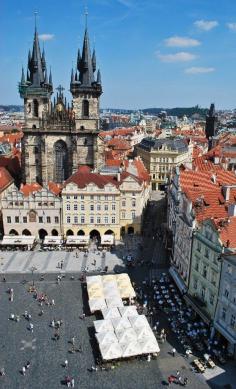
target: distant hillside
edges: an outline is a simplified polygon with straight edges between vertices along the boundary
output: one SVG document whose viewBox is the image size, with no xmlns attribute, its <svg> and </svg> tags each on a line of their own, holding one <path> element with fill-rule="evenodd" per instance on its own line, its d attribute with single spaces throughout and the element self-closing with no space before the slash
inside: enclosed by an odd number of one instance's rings
<svg viewBox="0 0 236 389">
<path fill-rule="evenodd" d="M 166 111 L 168 115 L 181 117 L 185 115 L 189 117 L 193 115 L 194 114 L 198 114 L 201 116 L 205 117 L 206 113 L 208 112 L 208 108 L 200 108 L 197 104 L 197 106 L 192 107 L 188 107 L 178 108 L 180 107 L 172 108 L 150 108 L 140 109 L 139 111 L 145 114 L 150 115 L 157 115 L 162 111 Z M 102 112 L 107 111 L 117 114 L 130 114 L 134 112 L 137 112 L 137 110 L 116 109 L 115 109 L 109 108 L 105 109 L 101 109 Z"/>
<path fill-rule="evenodd" d="M 198 114 L 201 116 L 205 116 L 208 111 L 208 109 L 206 108 L 201 108 L 198 106 L 194 106 L 196 107 L 184 107 L 178 108 L 180 107 L 172 108 L 151 108 L 143 109 L 142 112 L 146 114 L 153 115 L 157 115 L 162 111 L 166 111 L 168 116 L 169 115 L 172 116 L 176 116 L 181 117 L 185 115 L 187 116 L 191 116 L 194 114 Z"/>
<path fill-rule="evenodd" d="M 0 111 L 11 112 L 23 112 L 23 106 L 19 105 L 0 105 Z"/>
</svg>

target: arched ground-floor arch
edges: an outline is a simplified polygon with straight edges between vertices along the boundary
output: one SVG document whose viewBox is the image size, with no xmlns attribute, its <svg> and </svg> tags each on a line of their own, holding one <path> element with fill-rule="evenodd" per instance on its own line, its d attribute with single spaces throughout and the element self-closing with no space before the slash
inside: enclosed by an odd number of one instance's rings
<svg viewBox="0 0 236 389">
<path fill-rule="evenodd" d="M 46 230 L 42 229 L 41 228 L 38 232 L 39 237 L 42 241 L 45 237 L 45 236 L 49 235 L 48 234 Z"/>
<path fill-rule="evenodd" d="M 113 231 L 109 229 L 109 231 L 108 229 L 105 233 L 105 235 L 114 235 L 114 231 Z"/>
<path fill-rule="evenodd" d="M 22 232 L 22 235 L 30 236 L 31 234 L 31 233 L 28 229 L 24 229 Z"/>
<path fill-rule="evenodd" d="M 67 229 L 66 235 L 69 236 L 74 235 L 74 233 L 70 228 L 68 231 Z"/>
<path fill-rule="evenodd" d="M 134 227 L 133 226 L 129 226 L 128 229 L 128 234 L 134 234 Z"/>
<path fill-rule="evenodd" d="M 55 229 L 54 228 L 51 232 L 52 236 L 58 236 L 59 235 L 57 230 Z"/>
<path fill-rule="evenodd" d="M 84 236 L 85 234 L 85 232 L 83 230 L 79 230 L 77 233 L 78 236 Z"/>
<path fill-rule="evenodd" d="M 99 231 L 94 229 L 95 230 L 90 231 L 90 235 L 89 233 L 90 239 L 95 240 L 97 240 L 99 243 L 101 240 L 101 236 Z"/>
<path fill-rule="evenodd" d="M 9 232 L 9 235 L 19 235 L 17 231 L 13 229 L 12 228 Z"/>
</svg>

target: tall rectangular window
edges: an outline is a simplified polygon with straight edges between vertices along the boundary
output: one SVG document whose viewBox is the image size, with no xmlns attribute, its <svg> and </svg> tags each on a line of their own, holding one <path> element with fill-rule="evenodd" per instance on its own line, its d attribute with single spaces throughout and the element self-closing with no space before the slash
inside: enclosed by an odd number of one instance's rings
<svg viewBox="0 0 236 389">
<path fill-rule="evenodd" d="M 51 223 L 51 218 L 52 217 L 48 216 L 47 216 L 46 220 L 47 218 L 47 223 Z"/>
<path fill-rule="evenodd" d="M 9 216 L 7 216 L 7 223 L 11 223 L 11 217 Z"/>
<path fill-rule="evenodd" d="M 19 223 L 19 216 L 16 216 L 15 219 L 15 223 Z"/>
<path fill-rule="evenodd" d="M 83 215 L 81 215 L 81 224 L 84 224 L 85 222 L 85 216 Z"/>
<path fill-rule="evenodd" d="M 70 224 L 71 223 L 71 219 L 70 216 L 67 216 L 66 219 L 67 224 Z"/>
<path fill-rule="evenodd" d="M 104 219 L 104 223 L 107 224 L 108 224 L 109 220 L 108 216 L 105 216 Z"/>
</svg>

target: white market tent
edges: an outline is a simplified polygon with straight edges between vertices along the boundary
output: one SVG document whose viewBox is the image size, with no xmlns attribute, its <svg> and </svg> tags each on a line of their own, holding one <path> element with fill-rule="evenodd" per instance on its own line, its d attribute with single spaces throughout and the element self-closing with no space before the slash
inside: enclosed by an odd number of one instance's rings
<svg viewBox="0 0 236 389">
<path fill-rule="evenodd" d="M 150 327 L 145 325 L 144 327 L 139 328 L 135 329 L 135 331 L 137 335 L 137 339 L 140 341 L 147 338 L 156 339 L 155 336 L 152 331 Z"/>
<path fill-rule="evenodd" d="M 97 298 L 104 299 L 104 297 L 103 290 L 99 288 L 95 289 L 88 290 L 89 299 L 95 299 Z"/>
<path fill-rule="evenodd" d="M 115 331 L 126 330 L 124 329 L 131 328 L 131 325 L 127 317 L 115 317 L 117 318 L 112 318 L 111 321 Z"/>
<path fill-rule="evenodd" d="M 110 274 L 106 275 L 104 275 L 102 276 L 102 280 L 104 284 L 112 281 L 115 282 L 116 282 L 116 275 Z"/>
<path fill-rule="evenodd" d="M 145 315 L 140 315 L 136 316 L 133 316 L 129 317 L 129 322 L 130 320 L 131 326 L 135 329 L 139 329 L 144 327 L 145 326 L 149 327 L 150 329 L 150 326 Z"/>
<path fill-rule="evenodd" d="M 62 245 L 63 243 L 63 241 L 62 236 L 45 236 L 43 243 L 45 245 Z"/>
<path fill-rule="evenodd" d="M 102 276 L 98 275 L 96 276 L 92 276 L 86 277 L 86 279 L 87 287 L 91 285 L 91 284 L 98 283 L 102 285 Z"/>
<path fill-rule="evenodd" d="M 101 238 L 101 245 L 102 245 L 106 246 L 105 245 L 109 246 L 114 245 L 115 242 L 114 235 L 102 235 Z"/>
<path fill-rule="evenodd" d="M 160 349 L 157 341 L 155 337 L 153 338 L 148 338 L 144 339 L 141 341 L 139 341 L 139 345 L 141 349 L 143 355 L 144 354 L 159 353 L 160 351 Z"/>
<path fill-rule="evenodd" d="M 123 303 L 121 297 L 110 297 L 112 298 L 108 298 L 104 299 L 106 300 L 106 303 L 109 308 L 116 307 L 122 307 L 123 305 Z"/>
<path fill-rule="evenodd" d="M 97 311 L 99 311 L 107 307 L 106 302 L 103 298 L 91 298 L 93 299 L 89 299 L 89 305 L 91 313 L 93 313 Z"/>
<path fill-rule="evenodd" d="M 5 235 L 1 243 L 2 246 L 6 245 L 7 246 L 25 246 L 32 247 L 35 242 L 35 236 L 29 235 Z"/>
<path fill-rule="evenodd" d="M 121 330 L 115 331 L 117 338 L 120 344 L 126 343 L 124 344 L 126 344 L 133 341 L 137 341 L 137 335 L 134 329 L 130 327 L 130 328 L 125 329 Z"/>
<path fill-rule="evenodd" d="M 136 294 L 133 288 L 129 288 L 127 287 L 128 288 L 123 287 L 125 288 L 120 288 L 119 290 L 121 298 L 126 299 L 135 298 L 136 296 Z"/>
<path fill-rule="evenodd" d="M 101 353 L 102 359 L 107 361 L 109 360 L 118 359 L 122 357 L 123 352 L 119 343 L 117 343 L 119 342 L 107 345 L 101 345 L 99 344 L 100 351 Z"/>
<path fill-rule="evenodd" d="M 107 319 L 103 319 L 105 320 L 97 320 L 93 322 L 94 324 L 95 330 L 97 333 L 107 331 L 113 331 L 113 326 L 111 320 Z"/>
<path fill-rule="evenodd" d="M 103 346 L 115 343 L 117 343 L 117 338 L 113 331 L 106 331 L 104 332 L 100 332 L 95 334 L 95 336 L 98 342 L 98 344 Z"/>
<path fill-rule="evenodd" d="M 89 244 L 89 236 L 82 235 L 78 235 L 76 236 L 67 236 L 66 243 L 66 245 L 80 245 L 84 246 Z"/>
<path fill-rule="evenodd" d="M 123 317 L 138 316 L 138 314 L 136 306 L 132 305 L 133 306 L 124 306 L 119 308 L 120 315 Z"/>
<path fill-rule="evenodd" d="M 141 348 L 137 340 L 134 340 L 134 341 L 127 343 L 121 345 L 122 351 L 122 357 L 125 358 L 135 356 L 142 354 Z"/>
<path fill-rule="evenodd" d="M 121 318 L 119 311 L 117 307 L 112 307 L 114 308 L 108 308 L 102 309 L 102 314 L 104 319 L 108 319 Z"/>
</svg>

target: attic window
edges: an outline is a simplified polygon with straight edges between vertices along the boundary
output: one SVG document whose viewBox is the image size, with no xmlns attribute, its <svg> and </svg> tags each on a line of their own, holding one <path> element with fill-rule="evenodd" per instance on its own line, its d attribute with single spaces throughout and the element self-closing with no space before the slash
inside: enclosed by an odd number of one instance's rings
<svg viewBox="0 0 236 389">
<path fill-rule="evenodd" d="M 194 187 L 199 187 L 199 184 L 195 182 L 194 183 Z"/>
</svg>

